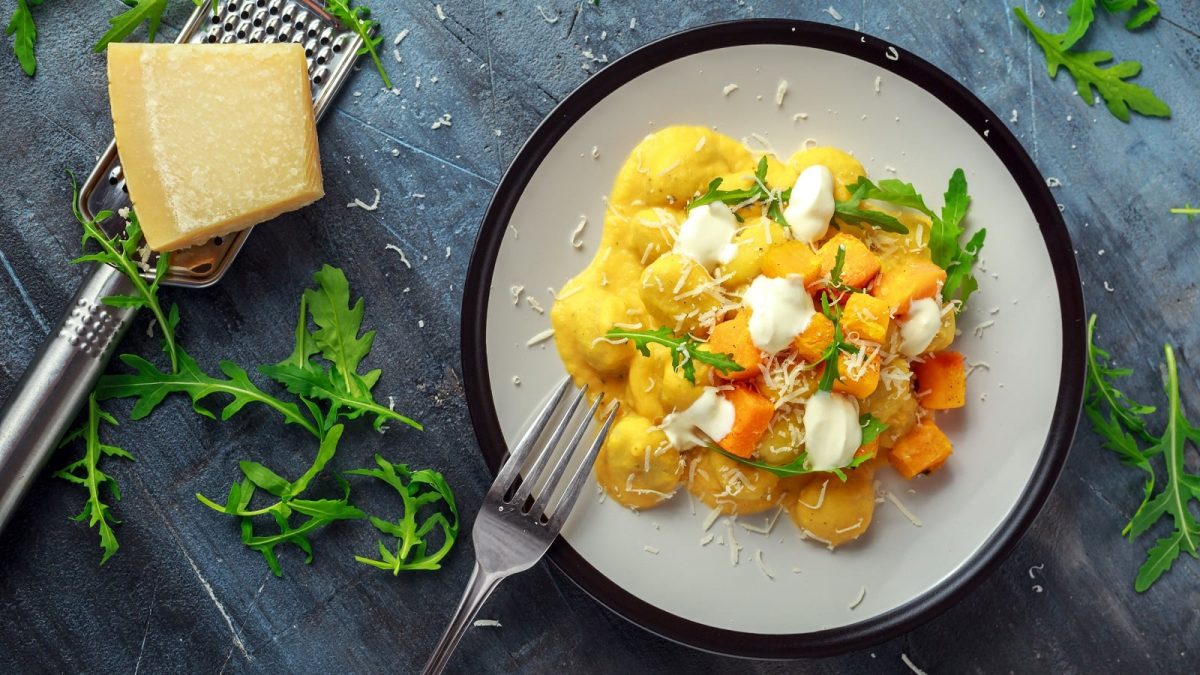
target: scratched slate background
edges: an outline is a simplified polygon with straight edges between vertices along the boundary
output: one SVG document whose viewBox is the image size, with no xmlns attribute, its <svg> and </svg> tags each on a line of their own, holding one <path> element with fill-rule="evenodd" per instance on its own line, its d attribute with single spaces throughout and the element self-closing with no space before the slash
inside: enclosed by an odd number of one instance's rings
<svg viewBox="0 0 1200 675">
<path fill-rule="evenodd" d="M 383 93 L 374 71 L 358 71 L 320 132 L 328 198 L 255 233 L 229 277 L 211 290 L 167 293 L 184 307 L 183 342 L 209 370 L 223 357 L 251 367 L 286 355 L 298 293 L 323 261 L 342 266 L 367 302 L 367 322 L 381 328 L 372 364 L 386 369 L 379 389 L 428 426 L 423 435 L 393 431 L 382 438 L 361 428 L 343 444 L 337 468 L 366 464 L 374 450 L 442 470 L 458 494 L 467 532 L 488 480 L 469 424 L 459 376 L 459 302 L 471 243 L 492 190 L 520 144 L 555 104 L 588 77 L 583 48 L 615 58 L 659 36 L 727 18 L 785 16 L 834 23 L 823 2 L 717 0 L 661 3 L 606 0 L 600 8 L 559 0 L 540 0 L 547 20 L 531 2 L 443 0 L 444 22 L 431 1 L 374 0 L 388 38 L 408 27 L 401 65 L 387 58 L 402 95 Z M 358 524 L 331 527 L 315 540 L 316 562 L 307 568 L 294 548 L 283 555 L 286 577 L 273 579 L 258 555 L 240 546 L 234 524 L 196 504 L 194 492 L 223 495 L 240 459 L 253 458 L 295 475 L 312 452 L 305 438 L 264 412 L 248 409 L 225 425 L 201 418 L 175 398 L 144 422 L 124 424 L 111 438 L 136 453 L 138 462 L 106 464 L 122 485 L 120 552 L 101 570 L 95 533 L 66 519 L 81 506 L 80 490 L 44 475 L 0 541 L 0 672 L 410 672 L 419 668 L 457 601 L 472 564 L 468 535 L 441 572 L 393 578 L 353 562 L 350 551 L 371 551 L 374 531 Z M 1195 636 L 1200 635 L 1200 564 L 1187 558 L 1143 597 L 1130 588 L 1145 545 L 1124 542 L 1119 531 L 1137 500 L 1137 478 L 1103 451 L 1085 424 L 1054 496 L 1014 554 L 970 597 L 935 620 L 893 641 L 838 658 L 792 664 L 748 663 L 696 652 L 646 634 L 591 601 L 545 564 L 501 586 L 482 614 L 504 625 L 470 630 L 451 666 L 458 672 L 662 672 L 903 671 L 902 653 L 928 672 L 1198 670 Z M 917 4 L 833 1 L 842 21 L 921 54 L 970 86 L 1014 128 L 1042 170 L 1064 183 L 1056 190 L 1076 245 L 1089 308 L 1103 316 L 1103 340 L 1123 361 L 1141 369 L 1131 389 L 1137 399 L 1160 399 L 1155 369 L 1164 339 L 1178 345 L 1192 418 L 1200 418 L 1197 225 L 1167 214 L 1167 207 L 1200 197 L 1195 156 L 1200 143 L 1200 3 L 1163 0 L 1163 17 L 1149 30 L 1130 35 L 1114 20 L 1099 20 L 1086 42 L 1148 65 L 1140 80 L 1170 101 L 1176 117 L 1123 124 L 1073 98 L 1067 77 L 1049 81 L 1039 52 L 1008 11 L 1014 0 L 990 2 L 939 0 Z M 75 288 L 81 272 L 65 263 L 79 250 L 64 169 L 86 173 L 111 137 L 102 58 L 87 49 L 122 5 L 116 0 L 55 0 L 38 9 L 40 72 L 31 80 L 20 74 L 6 43 L 0 62 L 0 305 L 0 399 L 5 398 Z M 131 352 L 153 353 L 143 316 L 125 342 Z M 192 4 L 173 0 L 162 33 L 172 36 Z M 344 208 L 355 196 L 370 202 L 375 186 L 383 192 L 377 212 Z M 387 509 L 387 494 L 358 484 L 369 509 Z M 1047 2 L 1047 22 L 1061 27 L 1066 2 Z M 400 245 L 414 264 L 409 270 L 384 245 Z M 430 123 L 448 111 L 453 125 L 432 131 Z"/>
</svg>

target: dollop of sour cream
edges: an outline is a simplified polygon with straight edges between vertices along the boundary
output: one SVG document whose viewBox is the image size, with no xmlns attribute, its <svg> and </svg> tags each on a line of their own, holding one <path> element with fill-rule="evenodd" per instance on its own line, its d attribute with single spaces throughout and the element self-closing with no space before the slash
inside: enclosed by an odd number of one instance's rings
<svg viewBox="0 0 1200 675">
<path fill-rule="evenodd" d="M 862 436 L 857 401 L 852 397 L 836 393 L 819 391 L 807 401 L 803 417 L 806 449 L 812 469 L 818 471 L 826 471 L 846 466 L 852 461 L 854 454 L 861 444 Z"/>
<path fill-rule="evenodd" d="M 807 243 L 822 239 L 826 234 L 835 211 L 835 202 L 833 192 L 833 176 L 829 169 L 822 165 L 813 165 L 803 170 L 798 177 L 792 189 L 789 202 L 783 213 L 794 239 Z"/>
<path fill-rule="evenodd" d="M 729 263 L 736 256 L 737 248 L 733 240 L 738 228 L 738 223 L 734 214 L 724 203 L 713 203 L 699 206 L 691 210 L 680 228 L 673 250 L 696 261 L 711 272 L 717 265 Z"/>
<path fill-rule="evenodd" d="M 709 440 L 719 441 L 725 438 L 733 427 L 735 412 L 733 404 L 721 394 L 716 387 L 706 387 L 701 395 L 687 409 L 669 414 L 664 417 L 661 427 L 674 448 L 681 450 L 708 445 Z M 705 434 L 705 438 L 696 433 L 697 428 Z"/>
<path fill-rule="evenodd" d="M 900 328 L 901 343 L 899 349 L 902 354 L 910 358 L 917 356 L 926 350 L 941 327 L 941 308 L 936 300 L 929 298 L 913 300 Z"/>
<path fill-rule="evenodd" d="M 771 278 L 760 275 L 754 279 L 743 297 L 743 304 L 750 309 L 749 330 L 753 342 L 759 349 L 772 355 L 787 347 L 795 337 L 806 330 L 815 312 L 811 297 L 805 288 L 803 278 L 797 275 L 781 278 Z"/>
</svg>

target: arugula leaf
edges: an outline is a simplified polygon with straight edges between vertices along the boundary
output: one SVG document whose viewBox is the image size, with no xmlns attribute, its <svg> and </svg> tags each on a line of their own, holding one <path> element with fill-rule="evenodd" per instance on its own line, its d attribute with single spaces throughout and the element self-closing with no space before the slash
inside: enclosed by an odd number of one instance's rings
<svg viewBox="0 0 1200 675">
<path fill-rule="evenodd" d="M 987 230 L 982 228 L 974 233 L 964 246 L 958 243 L 964 232 L 962 224 L 970 203 L 965 173 L 960 167 L 951 176 L 944 197 L 944 204 L 940 217 L 931 211 L 925 212 L 931 217 L 932 225 L 928 244 L 933 262 L 947 271 L 947 278 L 942 288 L 942 297 L 945 302 L 957 301 L 960 309 L 965 305 L 969 297 L 979 286 L 973 275 L 973 267 L 984 244 Z"/>
<path fill-rule="evenodd" d="M 371 11 L 368 7 L 354 5 L 354 0 L 325 0 L 324 5 L 326 10 L 337 19 L 348 29 L 356 33 L 363 41 L 363 46 L 358 50 L 358 55 L 369 54 L 384 84 L 385 88 L 392 89 L 393 85 L 385 70 L 377 49 L 383 38 L 379 34 L 379 21 L 370 19 Z"/>
<path fill-rule="evenodd" d="M 398 421 L 419 430 L 423 428 L 419 423 L 376 402 L 370 393 L 382 372 L 378 369 L 362 374 L 357 373 L 359 366 L 370 350 L 376 331 L 368 331 L 359 338 L 364 310 L 363 298 L 351 305 L 348 282 L 342 270 L 326 265 L 314 275 L 319 288 L 306 290 L 302 297 L 294 350 L 286 359 L 274 365 L 260 366 L 259 371 L 283 385 L 292 393 L 307 399 L 320 399 L 332 405 L 324 423 L 331 424 L 339 418 L 354 419 L 367 415 L 374 415 L 373 427 L 379 431 L 387 420 Z M 318 354 L 332 365 L 326 369 L 311 359 Z M 310 313 L 317 330 L 310 334 L 307 327 Z"/>
<path fill-rule="evenodd" d="M 1094 313 L 1089 320 L 1087 328 L 1087 376 L 1084 395 L 1086 408 L 1099 412 L 1103 408 L 1107 408 L 1112 418 L 1122 427 L 1128 430 L 1144 441 L 1150 442 L 1153 438 L 1146 428 L 1144 416 L 1152 414 L 1157 410 L 1154 406 L 1138 403 L 1117 388 L 1117 381 L 1132 374 L 1132 370 L 1128 368 L 1117 368 L 1107 365 L 1111 360 L 1110 354 L 1095 343 L 1095 331 L 1097 317 Z"/>
<path fill-rule="evenodd" d="M 718 445 L 709 443 L 708 448 L 737 462 L 766 471 L 782 478 L 818 473 L 832 473 L 844 482 L 849 478 L 844 471 L 856 468 L 877 456 L 874 452 L 854 456 L 845 466 L 826 471 L 818 471 L 810 468 L 807 451 L 801 451 L 796 458 L 787 464 L 775 465 L 738 456 L 727 451 Z M 866 445 L 875 440 L 889 426 L 869 414 L 865 414 L 860 417 L 860 424 L 863 428 L 861 445 Z"/>
<path fill-rule="evenodd" d="M 88 398 L 87 417 L 84 426 L 67 435 L 60 443 L 59 449 L 77 440 L 84 441 L 84 454 L 82 458 L 54 472 L 54 476 L 86 488 L 88 496 L 81 512 L 72 519 L 78 522 L 88 521 L 89 526 L 98 528 L 102 553 L 101 566 L 120 548 L 112 526 L 121 522 L 111 512 L 109 505 L 105 504 L 101 492 L 102 488 L 107 487 L 114 501 L 120 501 L 121 493 L 116 479 L 100 470 L 99 463 L 103 456 L 120 457 L 134 462 L 133 456 L 122 448 L 103 443 L 100 438 L 100 423 L 117 426 L 118 422 L 114 417 L 100 408 L 94 393 Z"/>
<path fill-rule="evenodd" d="M 1074 0 L 1067 10 L 1068 24 L 1067 30 L 1057 36 L 1059 44 L 1062 49 L 1068 49 L 1080 40 L 1086 33 L 1094 20 L 1096 0 Z M 1109 12 L 1114 11 L 1109 8 Z M 1119 2 L 1124 0 L 1115 0 Z"/>
<path fill-rule="evenodd" d="M 456 540 L 459 528 L 458 512 L 452 492 L 441 473 L 428 469 L 411 472 L 406 464 L 392 464 L 377 453 L 374 458 L 379 469 L 360 469 L 348 471 L 348 474 L 374 477 L 384 482 L 396 490 L 403 502 L 403 513 L 395 523 L 370 515 L 370 522 L 378 530 L 397 539 L 396 552 L 392 552 L 382 540 L 377 543 L 381 561 L 363 556 L 355 556 L 356 561 L 398 574 L 402 571 L 440 569 L 440 562 L 449 552 Z M 442 501 L 451 514 L 452 522 L 441 512 L 436 512 L 418 524 L 421 507 Z M 442 546 L 436 551 L 429 553 L 426 538 L 436 528 L 441 528 Z"/>
<path fill-rule="evenodd" d="M 349 486 L 339 476 L 338 481 L 343 489 L 342 499 L 300 499 L 301 496 L 334 456 L 344 430 L 343 425 L 335 425 L 325 434 L 313 463 L 296 481 L 290 482 L 270 469 L 256 462 L 244 461 L 239 464 L 245 480 L 233 483 L 225 504 L 221 505 L 199 493 L 195 495 L 201 503 L 219 512 L 239 518 L 242 541 L 247 547 L 260 553 L 275 576 L 283 576 L 275 550 L 278 545 L 290 543 L 302 549 L 306 555 L 306 563 L 312 563 L 313 553 L 309 535 L 316 530 L 338 520 L 354 520 L 366 518 L 366 514 L 349 503 Z M 276 534 L 260 535 L 255 533 L 253 518 L 269 514 L 280 531 Z M 249 508 L 257 487 L 278 498 L 275 502 L 258 509 Z M 308 518 L 293 527 L 291 521 L 295 513 Z"/>
<path fill-rule="evenodd" d="M 1190 203 L 1182 207 L 1171 208 L 1170 213 L 1178 215 L 1184 215 L 1189 222 L 1193 220 L 1198 216 L 1200 216 L 1200 207 L 1193 207 Z"/>
<path fill-rule="evenodd" d="M 649 345 L 653 343 L 667 347 L 670 351 L 673 369 L 682 371 L 684 376 L 690 383 L 695 384 L 695 362 L 709 365 L 723 373 L 742 371 L 744 369 L 734 361 L 731 355 L 714 353 L 702 348 L 703 343 L 689 334 L 682 336 L 675 336 L 669 328 L 662 326 L 653 330 L 633 330 L 614 328 L 606 332 L 605 337 L 610 340 L 629 339 L 643 356 L 650 356 Z"/>
<path fill-rule="evenodd" d="M 81 248 L 84 253 L 72 261 L 73 264 L 92 262 L 111 265 L 126 275 L 136 290 L 136 296 L 110 296 L 103 299 L 106 305 L 120 307 L 144 307 L 151 312 L 159 326 L 163 337 L 164 349 L 170 360 L 172 370 L 177 372 L 179 365 L 179 349 L 175 336 L 179 318 L 178 308 L 173 303 L 168 311 L 164 311 L 158 296 L 160 283 L 169 268 L 170 253 L 163 253 L 158 256 L 154 277 L 149 284 L 142 276 L 137 260 L 138 250 L 144 242 L 139 222 L 135 212 L 130 209 L 126 224 L 124 237 L 109 237 L 99 225 L 114 214 L 110 211 L 102 211 L 96 214 L 94 219 L 85 218 L 80 208 L 78 187 L 74 175 L 68 172 L 72 186 L 72 212 L 82 227 Z M 99 247 L 99 251 L 87 253 L 90 243 Z"/>
<path fill-rule="evenodd" d="M 163 14 L 167 6 L 167 0 L 122 0 L 129 6 L 125 11 L 109 20 L 110 28 L 99 40 L 93 48 L 93 52 L 98 53 L 103 51 L 109 43 L 122 40 L 127 37 L 142 24 L 146 23 L 146 30 L 147 42 L 153 42 L 157 33 Z"/>
<path fill-rule="evenodd" d="M 1100 51 L 1075 52 L 1068 49 L 1070 45 L 1064 46 L 1061 37 L 1046 32 L 1033 23 L 1021 7 L 1014 7 L 1013 12 L 1026 27 L 1042 50 L 1047 61 L 1047 71 L 1051 79 L 1055 79 L 1060 67 L 1065 67 L 1074 81 L 1080 97 L 1088 106 L 1093 105 L 1096 91 L 1103 98 L 1109 111 L 1117 118 L 1126 122 L 1130 121 L 1130 111 L 1151 117 L 1171 117 L 1171 108 L 1149 89 L 1126 81 L 1140 73 L 1141 64 L 1134 61 L 1123 61 L 1109 67 L 1101 67 L 1101 64 L 1111 61 L 1114 57 L 1110 52 Z M 1152 18 L 1152 14 L 1137 25 L 1141 25 Z"/>
<path fill-rule="evenodd" d="M 877 439 L 889 426 L 868 412 L 860 417 L 860 425 L 862 428 L 862 437 L 861 444 L 866 445 Z"/>
<path fill-rule="evenodd" d="M 1135 402 L 1116 388 L 1116 380 L 1128 376 L 1131 370 L 1107 366 L 1109 354 L 1094 343 L 1096 316 L 1092 315 L 1088 329 L 1088 378 L 1085 390 L 1085 410 L 1095 429 L 1105 440 L 1104 446 L 1118 454 L 1123 462 L 1144 472 L 1143 496 L 1141 504 L 1122 532 L 1132 540 L 1145 533 L 1167 515 L 1171 517 L 1173 529 L 1170 535 L 1158 539 L 1150 549 L 1135 579 L 1135 591 L 1144 592 L 1168 570 L 1181 553 L 1186 552 L 1194 558 L 1200 557 L 1200 523 L 1191 510 L 1193 500 L 1200 504 L 1200 475 L 1187 473 L 1183 456 L 1187 442 L 1200 447 L 1200 428 L 1192 424 L 1184 415 L 1179 388 L 1178 370 L 1173 347 L 1164 345 L 1165 367 L 1164 389 L 1168 403 L 1165 429 L 1161 436 L 1154 437 L 1146 430 L 1144 416 L 1155 412 L 1154 407 Z M 1156 474 L 1150 460 L 1162 456 L 1166 471 L 1166 481 L 1156 494 Z M 1138 447 L 1138 437 L 1150 443 L 1144 450 Z"/>
<path fill-rule="evenodd" d="M 1147 24 L 1161 12 L 1156 0 L 1142 0 L 1146 3 L 1132 14 L 1124 26 L 1129 30 L 1135 30 Z M 1113 14 L 1133 10 L 1139 7 L 1140 0 L 1101 0 L 1102 5 L 1108 13 Z"/>
<path fill-rule="evenodd" d="M 44 0 L 16 0 L 16 6 L 7 26 L 5 34 L 13 36 L 13 50 L 23 71 L 29 76 L 33 76 L 37 70 L 35 47 L 38 37 L 37 31 L 32 12 L 32 8 L 41 5 Z"/>
<path fill-rule="evenodd" d="M 866 225 L 885 231 L 900 234 L 907 234 L 908 230 L 895 216 L 879 210 L 862 208 L 862 200 L 880 198 L 871 196 L 873 194 L 880 195 L 884 192 L 864 176 L 860 176 L 857 182 L 849 187 L 851 194 L 850 199 L 843 201 L 835 201 L 835 214 L 846 222 L 853 224 Z M 904 196 L 897 195 L 897 197 L 908 199 Z"/>
<path fill-rule="evenodd" d="M 828 291 L 832 291 L 838 294 L 844 294 L 856 292 L 858 289 L 843 282 L 842 277 L 845 261 L 845 245 L 839 245 L 835 257 L 835 262 L 831 269 L 828 281 L 824 281 L 824 288 Z"/>
<path fill-rule="evenodd" d="M 723 180 L 718 177 L 710 182 L 705 193 L 689 202 L 687 206 L 688 211 L 703 205 L 719 202 L 734 208 L 735 217 L 741 222 L 743 218 L 736 212 L 739 208 L 759 203 L 763 205 L 764 210 L 768 217 L 785 227 L 789 226 L 783 213 L 782 203 L 790 199 L 790 189 L 780 190 L 772 190 L 767 184 L 768 159 L 764 154 L 757 163 L 754 175 L 755 181 L 750 187 L 737 190 L 719 190 Z"/>
<path fill-rule="evenodd" d="M 179 367 L 176 373 L 162 371 L 144 358 L 131 354 L 122 354 L 119 359 L 136 372 L 103 376 L 95 389 L 100 401 L 116 398 L 137 398 L 130 418 L 137 420 L 146 417 L 171 393 L 185 393 L 191 398 L 195 412 L 211 419 L 217 419 L 216 415 L 201 403 L 213 394 L 227 394 L 233 399 L 222 409 L 220 420 L 227 420 L 250 403 L 260 403 L 273 409 L 283 416 L 285 422 L 301 426 L 318 438 L 325 436 L 308 417 L 303 415 L 296 404 L 280 400 L 268 394 L 251 382 L 245 370 L 230 361 L 220 362 L 220 370 L 228 379 L 219 379 L 207 375 L 192 357 L 179 347 Z"/>
<path fill-rule="evenodd" d="M 1194 558 L 1200 557 L 1197 547 L 1200 542 L 1200 523 L 1190 510 L 1189 504 L 1193 499 L 1200 503 L 1200 475 L 1187 474 L 1184 459 L 1185 442 L 1200 444 L 1200 427 L 1192 426 L 1182 412 L 1177 367 L 1173 347 L 1165 344 L 1166 380 L 1163 386 L 1168 400 L 1166 427 L 1162 436 L 1144 452 L 1146 457 L 1162 456 L 1166 467 L 1167 479 L 1164 488 L 1140 509 L 1131 520 L 1127 529 L 1128 536 L 1132 539 L 1145 532 L 1167 513 L 1172 517 L 1174 529 L 1171 535 L 1159 539 L 1151 549 L 1135 580 L 1135 590 L 1143 592 L 1169 569 L 1181 552 L 1186 552 Z"/>
<path fill-rule="evenodd" d="M 830 304 L 828 297 L 824 293 L 821 297 L 822 312 L 834 325 L 834 339 L 821 355 L 820 360 L 823 364 L 822 374 L 818 386 L 819 391 L 832 392 L 835 382 L 840 381 L 839 368 L 839 354 L 843 352 L 854 354 L 858 353 L 859 348 L 845 339 L 840 326 L 841 310 L 840 306 Z"/>
</svg>

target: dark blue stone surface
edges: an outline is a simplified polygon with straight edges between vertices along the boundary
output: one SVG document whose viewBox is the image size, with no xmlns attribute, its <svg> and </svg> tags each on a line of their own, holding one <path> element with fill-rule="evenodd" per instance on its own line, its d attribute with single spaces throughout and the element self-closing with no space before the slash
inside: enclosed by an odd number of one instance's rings
<svg viewBox="0 0 1200 675">
<path fill-rule="evenodd" d="M 443 471 L 458 496 L 466 533 L 488 481 L 467 416 L 458 359 L 459 307 L 468 254 L 484 209 L 506 165 L 542 117 L 589 75 L 582 49 L 613 58 L 676 30 L 732 18 L 783 16 L 836 23 L 825 2 L 710 0 L 685 3 L 606 0 L 602 3 L 443 1 L 444 22 L 431 1 L 374 0 L 375 15 L 384 22 L 388 66 L 401 95 L 382 92 L 378 76 L 366 66 L 356 73 L 320 131 L 327 198 L 254 233 L 229 276 L 211 290 L 166 292 L 183 307 L 182 341 L 207 370 L 227 358 L 249 367 L 287 355 L 299 293 L 322 262 L 344 267 L 379 333 L 370 365 L 385 370 L 377 390 L 427 426 L 425 433 L 356 429 L 343 444 L 336 468 L 368 465 L 372 452 Z M 45 474 L 0 540 L 0 672 L 410 672 L 419 668 L 457 601 L 473 562 L 467 535 L 441 572 L 390 576 L 354 562 L 351 553 L 373 551 L 375 532 L 362 524 L 338 524 L 317 536 L 311 567 L 294 547 L 282 554 L 285 578 L 273 578 L 258 555 L 241 546 L 234 523 L 196 503 L 195 492 L 223 497 L 241 459 L 254 458 L 293 476 L 308 466 L 312 443 L 265 411 L 248 408 L 225 424 L 196 416 L 186 401 L 174 397 L 145 421 L 124 423 L 110 438 L 137 454 L 137 463 L 107 462 L 126 494 L 118 506 L 120 552 L 101 569 L 95 532 L 66 519 L 81 507 L 82 491 Z M 1132 579 L 1148 544 L 1124 542 L 1119 532 L 1139 499 L 1139 476 L 1118 464 L 1084 423 L 1063 476 L 1047 506 L 1013 555 L 976 592 L 932 622 L 888 643 L 838 658 L 794 664 L 750 663 L 705 654 L 658 639 L 609 613 L 544 564 L 502 585 L 482 614 L 504 625 L 470 630 L 451 666 L 459 672 L 825 672 L 905 670 L 901 653 L 928 672 L 1029 672 L 1196 671 L 1200 661 L 1200 564 L 1186 557 L 1144 596 L 1133 593 Z M 1200 146 L 1200 3 L 1163 0 L 1163 16 L 1151 29 L 1128 34 L 1116 20 L 1101 18 L 1084 43 L 1146 64 L 1138 81 L 1158 91 L 1174 108 L 1174 119 L 1121 122 L 1073 97 L 1069 78 L 1047 79 L 1041 54 L 1009 12 L 1014 1 L 832 2 L 842 26 L 861 28 L 920 54 L 965 83 L 1014 128 L 1044 174 L 1062 180 L 1055 190 L 1075 242 L 1089 308 L 1102 316 L 1103 340 L 1120 360 L 1139 369 L 1129 391 L 1139 400 L 1162 400 L 1156 370 L 1164 340 L 1178 345 L 1184 394 L 1194 419 L 1200 419 L 1200 344 L 1197 225 L 1166 211 L 1200 196 L 1196 156 Z M 21 74 L 6 45 L 0 61 L 0 399 L 5 398 L 74 290 L 82 273 L 66 263 L 79 249 L 64 170 L 85 174 L 111 138 L 103 59 L 88 49 L 122 5 L 116 0 L 51 0 L 38 9 L 40 70 L 34 79 Z M 141 316 L 123 347 L 145 355 L 158 349 Z M 382 488 L 357 482 L 358 495 L 371 510 L 396 508 Z M 172 0 L 162 31 L 171 37 L 192 8 L 186 0 Z M 1066 2 L 1048 2 L 1044 23 L 1063 26 Z M 391 37 L 407 27 L 400 64 L 391 59 Z M 368 202 L 381 189 L 378 211 L 344 208 L 356 197 Z M 386 244 L 401 246 L 414 265 L 407 269 Z M 453 126 L 429 128 L 447 111 Z"/>
</svg>

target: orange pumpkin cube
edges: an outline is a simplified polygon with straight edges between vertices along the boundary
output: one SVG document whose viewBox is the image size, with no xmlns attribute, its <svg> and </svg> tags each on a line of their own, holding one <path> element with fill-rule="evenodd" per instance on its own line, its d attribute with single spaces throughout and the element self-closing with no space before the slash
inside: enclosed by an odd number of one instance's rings
<svg viewBox="0 0 1200 675">
<path fill-rule="evenodd" d="M 708 342 L 705 348 L 710 352 L 729 355 L 743 370 L 724 372 L 715 370 L 717 376 L 726 380 L 735 381 L 752 379 L 761 375 L 760 369 L 761 351 L 753 342 L 749 329 L 750 310 L 743 310 L 734 317 L 716 324 L 711 331 Z"/>
<path fill-rule="evenodd" d="M 796 353 L 804 360 L 810 363 L 818 363 L 826 349 L 832 344 L 834 337 L 834 325 L 830 319 L 821 313 L 815 313 L 805 330 L 793 339 L 793 347 Z"/>
<path fill-rule="evenodd" d="M 966 398 L 966 376 L 964 356 L 960 352 L 944 351 L 922 357 L 923 361 L 914 361 L 911 366 L 916 382 L 916 390 L 919 403 L 927 409 L 936 410 L 946 410 L 964 407 Z"/>
<path fill-rule="evenodd" d="M 836 258 L 839 248 L 844 247 L 845 251 L 843 265 L 840 276 L 842 283 L 857 288 L 864 288 L 880 272 L 880 260 L 859 238 L 843 233 L 838 233 L 823 244 L 819 250 L 820 260 L 820 273 L 822 277 L 828 276 L 836 263 Z"/>
<path fill-rule="evenodd" d="M 935 297 L 941 284 L 945 282 L 946 276 L 945 270 L 930 261 L 915 260 L 880 275 L 871 291 L 873 296 L 887 303 L 892 315 L 904 315 L 908 310 L 912 300 Z"/>
<path fill-rule="evenodd" d="M 880 359 L 878 354 L 872 356 L 865 361 L 865 365 L 859 365 L 861 356 L 840 351 L 838 362 L 838 378 L 834 383 L 833 388 L 835 392 L 851 395 L 860 399 L 866 398 L 876 390 L 880 381 Z"/>
<path fill-rule="evenodd" d="M 883 343 L 890 324 L 890 308 L 886 302 L 865 293 L 854 293 L 849 296 L 840 321 L 843 333 L 847 335 L 856 334 L 862 340 L 878 343 Z"/>
<path fill-rule="evenodd" d="M 889 453 L 889 461 L 898 473 L 907 479 L 911 479 L 920 473 L 931 472 L 939 468 L 952 453 L 951 442 L 932 420 L 928 419 L 919 424 L 898 440 Z"/>
<path fill-rule="evenodd" d="M 820 258 L 807 244 L 799 241 L 789 240 L 772 245 L 766 251 L 761 262 L 761 271 L 766 276 L 774 278 L 782 278 L 792 275 L 797 275 L 803 278 L 806 287 L 812 286 L 821 276 Z"/>
<path fill-rule="evenodd" d="M 718 441 L 719 445 L 728 452 L 743 458 L 751 458 L 761 438 L 766 431 L 774 414 L 774 404 L 755 389 L 744 386 L 738 386 L 731 390 L 724 392 L 724 397 L 734 405 L 734 420 L 732 428 L 726 436 Z"/>
</svg>

